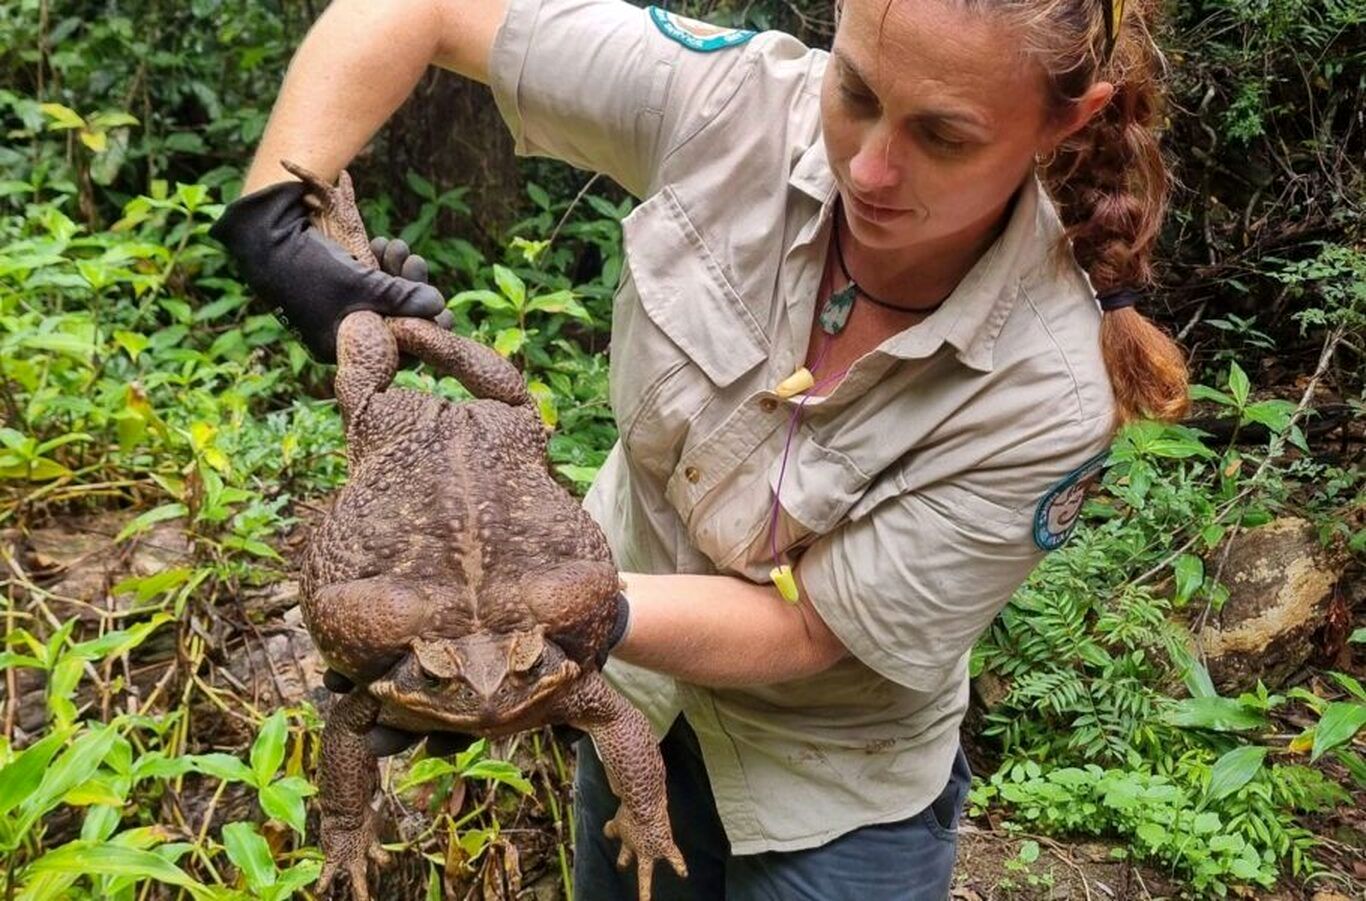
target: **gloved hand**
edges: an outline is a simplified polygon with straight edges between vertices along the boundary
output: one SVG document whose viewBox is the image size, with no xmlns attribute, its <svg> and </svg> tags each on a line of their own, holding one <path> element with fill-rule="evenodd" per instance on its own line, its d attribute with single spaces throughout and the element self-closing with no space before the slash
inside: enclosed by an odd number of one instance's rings
<svg viewBox="0 0 1366 901">
<path fill-rule="evenodd" d="M 306 186 L 300 181 L 286 181 L 255 191 L 230 203 L 209 234 L 224 244 L 241 269 L 243 278 L 320 362 L 334 363 L 336 329 L 346 314 L 358 310 L 373 310 L 383 315 L 435 318 L 446 310 L 438 290 L 425 283 L 426 263 L 408 253 L 403 241 L 388 242 L 380 257 L 383 269 L 369 269 L 311 225 L 303 198 Z"/>
</svg>

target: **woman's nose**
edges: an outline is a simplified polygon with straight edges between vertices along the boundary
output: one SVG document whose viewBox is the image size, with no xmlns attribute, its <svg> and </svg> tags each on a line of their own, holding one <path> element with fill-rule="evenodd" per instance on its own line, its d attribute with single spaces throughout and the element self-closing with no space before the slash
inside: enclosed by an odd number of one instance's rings
<svg viewBox="0 0 1366 901">
<path fill-rule="evenodd" d="M 853 187 L 860 193 L 867 195 L 893 188 L 899 183 L 900 173 L 895 161 L 892 143 L 886 133 L 879 129 L 869 135 L 850 162 L 850 177 Z"/>
</svg>

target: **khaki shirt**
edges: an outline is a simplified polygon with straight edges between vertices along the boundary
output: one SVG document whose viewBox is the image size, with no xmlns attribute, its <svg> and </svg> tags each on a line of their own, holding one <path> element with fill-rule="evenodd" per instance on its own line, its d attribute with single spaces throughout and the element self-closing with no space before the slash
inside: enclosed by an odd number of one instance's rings
<svg viewBox="0 0 1366 901">
<path fill-rule="evenodd" d="M 937 312 L 860 358 L 829 396 L 808 400 L 793 439 L 781 489 L 777 546 L 795 565 L 809 602 L 853 655 L 816 677 L 742 689 L 710 690 L 612 660 L 605 672 L 663 734 L 681 711 L 698 735 L 719 813 L 736 854 L 815 847 L 859 826 L 902 819 L 923 810 L 946 784 L 967 702 L 967 653 L 1044 553 L 1034 534 L 1043 498 L 1109 445 L 1114 401 L 1099 350 L 1100 314 L 1091 285 L 1074 261 L 1049 261 L 1062 226 L 1042 187 L 1032 178 L 1023 185 L 1003 233 Z M 610 396 L 621 435 L 584 502 L 608 536 L 620 570 L 656 573 L 723 573 L 768 582 L 770 515 L 793 403 L 772 390 L 804 362 L 829 237 L 835 188 L 820 134 L 818 94 L 828 55 L 781 33 L 727 34 L 615 0 L 512 0 L 492 52 L 491 88 L 521 154 L 550 156 L 609 175 L 644 201 L 623 222 L 627 263 L 613 306 Z"/>
</svg>

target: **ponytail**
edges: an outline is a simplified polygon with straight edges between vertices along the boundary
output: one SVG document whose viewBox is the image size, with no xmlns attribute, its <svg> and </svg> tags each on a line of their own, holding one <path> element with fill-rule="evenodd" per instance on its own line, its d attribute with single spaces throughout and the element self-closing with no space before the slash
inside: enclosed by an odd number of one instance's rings
<svg viewBox="0 0 1366 901">
<path fill-rule="evenodd" d="M 1162 0 L 1128 0 L 1114 31 L 1112 46 L 1105 20 L 1106 3 L 1095 0 L 1018 0 L 994 7 L 999 11 L 1016 7 L 1025 48 L 1046 72 L 1046 107 L 1058 121 L 1070 115 L 1076 102 L 1097 79 L 1113 82 L 1116 91 L 1107 106 L 1061 144 L 1055 156 L 1041 167 L 1041 178 L 1054 201 L 1066 230 L 1063 247 L 1088 274 L 1098 297 L 1143 290 L 1152 284 L 1152 257 L 1170 192 L 1170 178 L 1155 134 L 1162 118 L 1161 56 L 1151 36 Z M 1101 332 L 1102 351 L 1114 390 L 1119 424 L 1142 417 L 1177 421 L 1188 409 L 1188 377 L 1184 354 L 1171 338 L 1130 305 L 1104 311 Z"/>
</svg>

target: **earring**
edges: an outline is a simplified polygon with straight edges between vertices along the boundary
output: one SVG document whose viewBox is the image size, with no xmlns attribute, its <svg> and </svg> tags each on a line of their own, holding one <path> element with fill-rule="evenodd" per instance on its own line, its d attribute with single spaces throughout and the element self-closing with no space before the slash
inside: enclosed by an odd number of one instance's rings
<svg viewBox="0 0 1366 901">
<path fill-rule="evenodd" d="M 1057 158 L 1057 148 L 1055 147 L 1045 158 L 1039 155 L 1035 156 L 1036 165 L 1045 169 L 1053 165 Z"/>
</svg>

